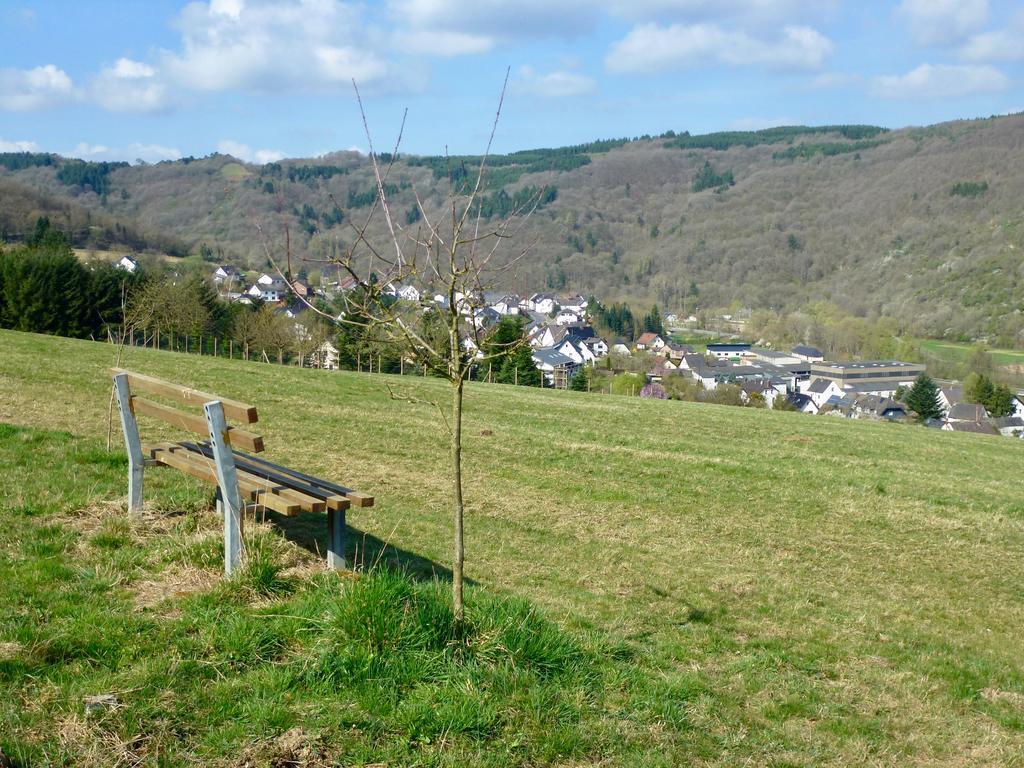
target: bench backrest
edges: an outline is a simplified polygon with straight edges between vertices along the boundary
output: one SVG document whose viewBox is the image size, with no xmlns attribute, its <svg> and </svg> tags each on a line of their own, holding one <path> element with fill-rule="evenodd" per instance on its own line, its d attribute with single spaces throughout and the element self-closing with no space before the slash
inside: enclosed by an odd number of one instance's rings
<svg viewBox="0 0 1024 768">
<path fill-rule="evenodd" d="M 211 394 L 146 375 L 113 367 L 110 373 L 115 376 L 122 374 L 126 375 L 130 391 L 130 400 L 132 413 L 157 419 L 177 428 L 209 438 L 209 427 L 204 416 L 186 412 L 140 396 L 135 392 L 142 392 L 159 396 L 202 410 L 206 402 L 219 401 L 226 417 L 248 425 L 256 422 L 258 418 L 255 406 Z M 232 447 L 254 453 L 263 452 L 264 444 L 262 436 L 243 428 L 228 426 L 227 437 Z"/>
</svg>

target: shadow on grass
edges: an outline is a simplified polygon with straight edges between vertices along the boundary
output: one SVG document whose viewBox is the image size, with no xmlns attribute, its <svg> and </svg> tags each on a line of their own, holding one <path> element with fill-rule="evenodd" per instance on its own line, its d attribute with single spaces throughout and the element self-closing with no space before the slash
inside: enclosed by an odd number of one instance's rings
<svg viewBox="0 0 1024 768">
<path fill-rule="evenodd" d="M 345 558 L 349 568 L 356 570 L 367 570 L 377 565 L 404 571 L 417 580 L 437 580 L 451 582 L 452 574 L 449 568 L 434 561 L 384 541 L 370 533 L 348 526 L 345 547 Z M 269 511 L 266 517 L 282 534 L 285 538 L 322 558 L 326 558 L 327 548 L 326 514 L 301 514 L 291 518 Z M 473 580 L 466 578 L 466 584 L 473 584 Z"/>
</svg>

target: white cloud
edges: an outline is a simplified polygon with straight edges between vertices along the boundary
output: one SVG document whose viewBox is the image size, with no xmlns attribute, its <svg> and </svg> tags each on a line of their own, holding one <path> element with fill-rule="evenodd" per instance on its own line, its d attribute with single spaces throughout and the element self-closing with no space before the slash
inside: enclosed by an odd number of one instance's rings
<svg viewBox="0 0 1024 768">
<path fill-rule="evenodd" d="M 1016 14 L 1006 28 L 972 35 L 967 39 L 959 50 L 959 54 L 962 59 L 975 62 L 1004 61 L 1008 62 L 1024 60 L 1024 9 Z"/>
<path fill-rule="evenodd" d="M 113 66 L 103 68 L 91 84 L 89 94 L 92 100 L 104 108 L 115 112 L 135 112 L 148 113 L 161 111 L 168 106 L 168 88 L 159 78 L 157 72 L 151 65 L 121 57 Z"/>
<path fill-rule="evenodd" d="M 491 50 L 495 43 L 494 38 L 486 35 L 422 28 L 396 31 L 391 43 L 397 50 L 411 54 L 421 54 L 448 57 L 485 53 Z"/>
<path fill-rule="evenodd" d="M 168 82 L 187 89 L 201 91 L 219 91 L 237 89 L 274 92 L 348 85 L 353 77 L 365 86 L 384 81 L 391 73 L 391 66 L 377 51 L 385 49 L 384 37 L 365 24 L 360 6 L 335 0 L 301 0 L 245 2 L 238 0 L 214 0 L 210 3 L 194 2 L 185 7 L 176 24 L 182 36 L 180 51 L 162 51 L 158 67 Z"/>
<path fill-rule="evenodd" d="M 912 38 L 920 45 L 939 45 L 952 43 L 981 28 L 987 22 L 989 9 L 987 0 L 903 0 L 898 8 L 898 12 L 908 23 Z"/>
<path fill-rule="evenodd" d="M 33 141 L 21 140 L 9 141 L 0 136 L 0 152 L 34 152 L 38 151 L 38 145 Z"/>
<path fill-rule="evenodd" d="M 278 161 L 284 158 L 286 154 L 279 150 L 269 149 L 258 149 L 254 150 L 246 144 L 231 140 L 223 140 L 218 143 L 218 152 L 229 155 L 249 163 L 255 163 L 261 165 Z"/>
<path fill-rule="evenodd" d="M 152 67 L 144 63 L 135 61 L 125 58 L 119 58 L 109 72 L 114 76 L 123 79 L 143 79 L 152 78 L 156 73 Z"/>
<path fill-rule="evenodd" d="M 604 61 L 608 71 L 623 73 L 650 73 L 710 64 L 721 64 L 733 66 L 760 65 L 783 68 L 814 69 L 820 67 L 833 50 L 832 41 L 812 28 L 801 26 L 788 26 L 783 29 L 781 37 L 772 41 L 758 39 L 742 31 L 726 30 L 715 24 L 674 25 L 666 26 L 649 23 L 636 26 L 621 40 L 612 45 Z"/>
<path fill-rule="evenodd" d="M 243 0 L 211 0 L 210 5 L 210 13 L 214 15 L 222 15 L 238 19 L 240 16 L 243 8 L 245 4 Z"/>
<path fill-rule="evenodd" d="M 977 93 L 1005 90 L 1010 84 L 1009 78 L 999 70 L 990 66 L 966 65 L 933 65 L 926 63 L 903 75 L 881 76 L 874 79 L 870 91 L 873 96 L 890 99 L 924 100 L 961 97 Z"/>
<path fill-rule="evenodd" d="M 517 78 L 512 85 L 517 91 L 547 98 L 566 98 L 590 93 L 595 90 L 596 85 L 594 79 L 584 75 L 566 70 L 556 70 L 546 73 L 538 73 L 528 66 L 520 67 Z"/>
<path fill-rule="evenodd" d="M 75 96 L 74 88 L 71 78 L 61 69 L 51 64 L 27 70 L 9 68 L 0 70 L 0 108 L 15 111 L 30 111 L 50 107 L 72 100 Z"/>
<path fill-rule="evenodd" d="M 134 142 L 122 147 L 111 147 L 100 144 L 95 145 L 84 142 L 80 142 L 76 147 L 69 152 L 61 153 L 67 156 L 91 160 L 132 161 L 141 160 L 147 162 L 156 162 L 164 160 L 174 160 L 184 156 L 180 149 L 163 145 Z"/>
</svg>

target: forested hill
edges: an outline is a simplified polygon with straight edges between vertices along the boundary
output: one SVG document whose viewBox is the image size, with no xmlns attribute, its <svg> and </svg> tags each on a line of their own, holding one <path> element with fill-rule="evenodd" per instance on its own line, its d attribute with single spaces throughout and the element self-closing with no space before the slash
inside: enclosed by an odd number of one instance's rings
<svg viewBox="0 0 1024 768">
<path fill-rule="evenodd" d="M 491 158 L 482 212 L 492 220 L 511 215 L 527 201 L 539 206 L 518 236 L 536 245 L 504 287 L 522 292 L 547 289 L 658 303 L 669 311 L 729 305 L 791 309 L 825 299 L 854 314 L 885 314 L 911 322 L 926 335 L 1015 334 L 1024 328 L 1024 114 L 891 131 L 863 125 L 788 127 L 693 136 L 686 133 L 603 141 L 572 147 L 523 151 Z M 253 221 L 261 220 L 278 229 L 285 215 L 291 223 L 293 249 L 300 255 L 323 258 L 352 237 L 349 221 L 367 212 L 375 191 L 367 158 L 346 152 L 255 167 L 223 155 L 146 165 L 85 163 L 49 155 L 0 154 L 0 195 L 35 195 L 71 210 L 197 250 L 204 244 L 236 261 L 261 267 L 264 253 Z M 431 210 L 439 210 L 451 183 L 462 186 L 474 180 L 479 157 L 402 157 L 398 159 L 388 179 L 388 193 L 403 225 L 417 222 L 413 186 Z M 22 205 L 0 223 L 8 233 L 29 226 L 33 205 Z"/>
</svg>

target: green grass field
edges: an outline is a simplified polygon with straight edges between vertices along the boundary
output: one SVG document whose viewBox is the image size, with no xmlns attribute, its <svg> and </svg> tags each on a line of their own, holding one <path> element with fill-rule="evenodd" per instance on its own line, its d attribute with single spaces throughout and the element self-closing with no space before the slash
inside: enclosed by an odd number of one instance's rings
<svg viewBox="0 0 1024 768">
<path fill-rule="evenodd" d="M 966 362 L 974 348 L 971 344 L 931 340 L 921 341 L 921 349 L 927 353 L 935 355 L 951 362 Z M 1024 351 L 1004 349 L 989 349 L 994 366 L 1024 366 Z"/>
<path fill-rule="evenodd" d="M 445 384 L 434 380 L 315 371 L 131 349 L 124 366 L 257 404 L 269 458 L 342 480 L 377 497 L 377 507 L 349 513 L 357 560 L 403 566 L 423 581 L 395 580 L 383 574 L 353 580 L 323 573 L 318 516 L 248 526 L 253 565 L 232 583 L 219 580 L 218 522 L 210 510 L 210 489 L 164 468 L 148 473 L 146 514 L 127 518 L 124 458 L 104 449 L 113 346 L 0 331 L 0 423 L 0 517 L 0 749 L 23 765 L 475 765 L 631 766 L 1024 765 L 1024 502 L 1020 490 L 1024 444 L 1001 438 L 689 403 L 471 384 L 466 396 L 467 550 L 472 632 L 456 640 L 424 635 L 428 616 L 445 614 L 444 577 L 450 537 L 445 439 L 434 408 L 392 400 L 386 385 L 424 399 L 445 396 Z M 115 693 L 119 706 L 86 714 L 85 695 Z M 143 422 L 144 435 L 167 435 Z"/>
</svg>

